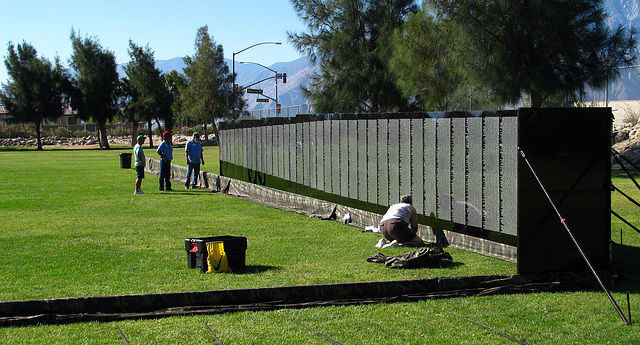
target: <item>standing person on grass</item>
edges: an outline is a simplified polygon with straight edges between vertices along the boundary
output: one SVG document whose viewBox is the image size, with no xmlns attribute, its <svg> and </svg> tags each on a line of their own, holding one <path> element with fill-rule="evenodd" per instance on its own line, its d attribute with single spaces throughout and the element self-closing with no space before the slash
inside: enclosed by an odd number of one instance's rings
<svg viewBox="0 0 640 345">
<path fill-rule="evenodd" d="M 162 133 L 163 141 L 158 147 L 157 152 L 161 158 L 160 166 L 159 189 L 161 191 L 172 191 L 170 179 L 171 175 L 172 148 L 172 132 L 166 131 Z"/>
<path fill-rule="evenodd" d="M 186 159 L 188 167 L 185 183 L 185 188 L 188 189 L 191 180 L 191 189 L 196 187 L 200 171 L 200 164 L 204 165 L 203 149 L 200 143 L 200 135 L 198 132 L 194 132 L 193 135 L 192 140 L 188 141 L 185 147 Z M 193 172 L 193 180 L 190 179 Z"/>
<path fill-rule="evenodd" d="M 145 159 L 144 152 L 142 146 L 144 144 L 145 138 L 142 134 L 137 137 L 137 143 L 134 147 L 133 151 L 134 155 L 134 160 L 135 164 L 134 164 L 137 176 L 135 187 L 136 188 L 134 194 L 145 194 L 141 189 L 142 179 L 144 179 Z"/>
<path fill-rule="evenodd" d="M 406 195 L 401 197 L 400 202 L 390 206 L 388 210 L 380 222 L 380 230 L 384 238 L 380 240 L 377 246 L 384 248 L 397 245 L 404 246 L 419 247 L 424 245 L 423 240 L 417 235 L 418 225 L 418 218 L 416 209 L 412 204 L 412 196 Z"/>
</svg>

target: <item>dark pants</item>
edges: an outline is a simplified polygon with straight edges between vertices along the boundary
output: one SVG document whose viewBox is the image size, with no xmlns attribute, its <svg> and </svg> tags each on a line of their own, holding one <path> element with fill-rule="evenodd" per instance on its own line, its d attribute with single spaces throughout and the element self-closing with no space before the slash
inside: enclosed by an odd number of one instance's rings
<svg viewBox="0 0 640 345">
<path fill-rule="evenodd" d="M 196 187 L 200 171 L 200 164 L 198 163 L 188 163 L 187 175 L 186 176 L 185 187 L 189 187 L 190 182 L 191 178 L 191 174 L 193 173 L 193 179 L 191 185 L 192 189 Z"/>
<path fill-rule="evenodd" d="M 144 171 L 145 167 L 143 166 L 135 166 L 136 173 L 137 177 L 137 179 L 144 179 L 145 177 L 145 173 Z"/>
<path fill-rule="evenodd" d="M 160 160 L 160 168 L 159 189 L 160 191 L 164 191 L 166 185 L 166 190 L 170 190 L 171 188 L 171 184 L 170 180 L 171 174 L 171 161 Z"/>
<path fill-rule="evenodd" d="M 380 224 L 380 230 L 385 239 L 391 241 L 396 240 L 400 243 L 410 242 L 417 235 L 410 229 L 408 224 L 402 220 L 393 218 L 385 221 Z"/>
</svg>

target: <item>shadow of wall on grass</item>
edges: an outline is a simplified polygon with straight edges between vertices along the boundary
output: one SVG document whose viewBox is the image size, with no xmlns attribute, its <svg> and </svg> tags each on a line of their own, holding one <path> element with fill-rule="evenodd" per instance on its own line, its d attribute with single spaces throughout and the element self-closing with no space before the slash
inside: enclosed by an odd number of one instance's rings
<svg viewBox="0 0 640 345">
<path fill-rule="evenodd" d="M 612 251 L 613 253 L 613 267 L 616 267 L 620 278 L 611 285 L 612 291 L 621 292 L 640 293 L 640 265 L 638 265 L 638 259 L 640 256 L 640 248 L 631 246 L 613 243 Z"/>
<path fill-rule="evenodd" d="M 234 268 L 233 270 L 233 274 L 258 274 L 269 271 L 278 271 L 283 270 L 283 268 L 278 266 L 258 265 L 247 265 L 247 266 L 240 268 Z"/>
</svg>

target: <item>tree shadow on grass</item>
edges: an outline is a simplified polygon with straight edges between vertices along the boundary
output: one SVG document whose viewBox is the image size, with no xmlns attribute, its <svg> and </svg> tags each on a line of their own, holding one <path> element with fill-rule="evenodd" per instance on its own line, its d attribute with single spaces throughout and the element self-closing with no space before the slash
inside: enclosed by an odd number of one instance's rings
<svg viewBox="0 0 640 345">
<path fill-rule="evenodd" d="M 447 266 L 442 268 L 449 269 L 455 269 L 459 267 L 464 265 L 464 263 L 463 262 L 459 262 L 453 261 Z"/>
<path fill-rule="evenodd" d="M 22 151 L 26 152 L 31 151 L 36 151 L 35 149 L 31 149 L 20 147 L 0 147 L 0 152 L 5 152 Z"/>
<path fill-rule="evenodd" d="M 167 192 L 158 192 L 163 195 L 182 196 L 205 195 L 215 193 L 214 191 L 206 189 L 191 189 L 187 190 L 181 185 L 180 184 L 180 188 L 184 188 L 181 190 L 174 190 Z"/>
</svg>

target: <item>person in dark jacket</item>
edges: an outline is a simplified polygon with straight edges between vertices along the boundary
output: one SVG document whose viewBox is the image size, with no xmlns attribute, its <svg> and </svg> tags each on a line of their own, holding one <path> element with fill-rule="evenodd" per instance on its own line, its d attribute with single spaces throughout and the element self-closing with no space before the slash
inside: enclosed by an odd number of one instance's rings
<svg viewBox="0 0 640 345">
<path fill-rule="evenodd" d="M 157 152 L 161 158 L 160 166 L 159 189 L 161 191 L 172 191 L 170 179 L 171 175 L 172 148 L 172 132 L 166 131 L 162 134 L 164 141 L 158 146 Z"/>
</svg>

